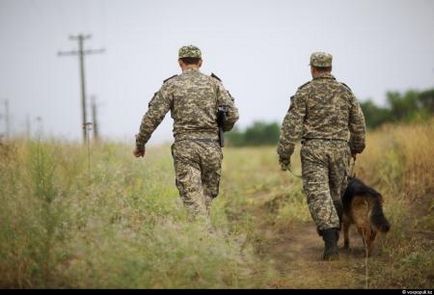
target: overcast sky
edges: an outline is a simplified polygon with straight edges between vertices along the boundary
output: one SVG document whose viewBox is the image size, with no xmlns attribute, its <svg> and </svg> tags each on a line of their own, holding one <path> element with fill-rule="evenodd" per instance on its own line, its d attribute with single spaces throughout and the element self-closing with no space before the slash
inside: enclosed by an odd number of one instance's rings
<svg viewBox="0 0 434 295">
<path fill-rule="evenodd" d="M 385 91 L 423 90 L 434 86 L 434 0 L 333 0 L 302 0 L 298 1 L 280 0 L 243 1 L 231 0 L 133 1 L 127 0 L 0 0 L 0 113 L 4 113 L 4 99 L 9 99 L 12 131 L 16 134 L 26 132 L 26 117 L 30 118 L 33 133 L 37 127 L 36 117 L 42 117 L 43 134 L 75 140 L 81 140 L 81 117 L 78 58 L 74 56 L 58 57 L 56 52 L 77 49 L 77 42 L 69 40 L 67 36 L 80 33 L 92 34 L 92 38 L 85 42 L 85 47 L 94 49 L 105 48 L 105 53 L 85 57 L 88 96 L 95 95 L 99 106 L 99 122 L 102 135 L 107 138 L 134 141 L 141 119 L 154 92 L 158 90 L 164 79 L 180 72 L 177 62 L 177 51 L 183 45 L 194 44 L 202 50 L 204 62 L 202 70 L 205 74 L 216 73 L 235 99 L 241 115 L 237 127 L 243 128 L 256 120 L 281 122 L 289 105 L 289 98 L 300 85 L 311 79 L 308 64 L 312 51 L 327 51 L 334 55 L 333 72 L 337 79 L 349 85 L 361 102 L 371 97 L 378 104 L 385 104 Z M 172 120 L 168 114 L 149 143 L 171 142 Z M 5 131 L 4 116 L 0 120 L 0 134 Z"/>
</svg>

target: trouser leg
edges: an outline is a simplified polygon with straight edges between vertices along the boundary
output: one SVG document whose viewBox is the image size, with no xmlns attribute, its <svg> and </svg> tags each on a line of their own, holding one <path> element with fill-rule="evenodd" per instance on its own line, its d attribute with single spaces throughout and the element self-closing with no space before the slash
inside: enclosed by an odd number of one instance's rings
<svg viewBox="0 0 434 295">
<path fill-rule="evenodd" d="M 342 200 L 342 196 L 345 191 L 347 184 L 347 179 L 349 171 L 350 152 L 349 148 L 346 144 L 342 144 L 337 146 L 333 149 L 329 151 L 329 181 L 330 193 L 332 198 L 339 217 L 340 223 L 341 225 L 342 221 L 343 209 Z"/>
<path fill-rule="evenodd" d="M 205 206 L 208 214 L 210 214 L 211 204 L 214 198 L 218 197 L 221 174 L 222 151 L 219 145 L 214 143 L 211 143 L 204 145 L 204 149 L 201 163 L 202 171 L 202 182 L 204 194 L 205 202 Z"/>
<path fill-rule="evenodd" d="M 202 175 L 197 151 L 197 147 L 194 146 L 194 143 L 183 141 L 184 142 L 175 143 L 172 147 L 172 154 L 174 159 L 174 163 L 176 179 L 176 185 L 179 191 L 180 196 L 191 217 L 206 216 L 206 209 L 204 199 L 204 193 L 202 185 Z"/>
<path fill-rule="evenodd" d="M 332 228 L 339 228 L 340 224 L 338 215 L 330 193 L 329 182 L 328 161 L 325 151 L 317 147 L 312 147 L 304 145 L 301 150 L 303 182 L 303 188 L 306 195 L 310 212 L 319 232 Z"/>
</svg>

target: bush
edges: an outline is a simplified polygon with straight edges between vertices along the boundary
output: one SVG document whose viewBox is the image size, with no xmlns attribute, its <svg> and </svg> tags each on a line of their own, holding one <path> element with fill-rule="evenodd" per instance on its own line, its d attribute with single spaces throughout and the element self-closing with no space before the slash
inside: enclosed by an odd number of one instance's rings
<svg viewBox="0 0 434 295">
<path fill-rule="evenodd" d="M 253 146 L 272 145 L 276 145 L 279 139 L 280 133 L 280 126 L 276 123 L 254 122 L 253 124 L 245 129 L 245 131 L 240 131 L 236 129 L 226 134 L 226 138 L 229 146 L 234 146 L 238 147 L 243 146 Z"/>
</svg>

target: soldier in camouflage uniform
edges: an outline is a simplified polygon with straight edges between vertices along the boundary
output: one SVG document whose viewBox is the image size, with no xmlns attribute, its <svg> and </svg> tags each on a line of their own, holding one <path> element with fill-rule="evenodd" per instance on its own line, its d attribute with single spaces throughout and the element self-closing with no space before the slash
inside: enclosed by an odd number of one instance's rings
<svg viewBox="0 0 434 295">
<path fill-rule="evenodd" d="M 338 257 L 337 239 L 338 240 L 343 208 L 342 209 L 341 197 L 346 188 L 350 159 L 365 149 L 365 120 L 360 106 L 350 88 L 346 85 L 337 81 L 331 73 L 332 65 L 332 55 L 322 52 L 316 52 L 311 55 L 310 61 L 312 80 L 299 87 L 296 93 L 291 99 L 290 107 L 283 121 L 280 138 L 277 151 L 282 170 L 288 170 L 290 166 L 290 158 L 294 150 L 294 146 L 298 139 L 302 139 L 301 157 L 302 167 L 303 187 L 311 215 L 317 227 L 318 233 L 322 236 L 325 243 L 323 259 L 328 260 Z"/>
<path fill-rule="evenodd" d="M 133 154 L 137 157 L 143 157 L 145 153 L 145 146 L 154 130 L 155 130 L 169 110 L 174 121 L 173 130 L 175 141 L 172 148 L 176 178 L 176 184 L 182 200 L 192 217 L 202 216 L 209 221 L 210 206 L 213 199 L 218 196 L 221 171 L 221 164 L 223 156 L 218 140 L 219 131 L 217 121 L 217 111 L 219 106 L 226 106 L 226 120 L 223 126 L 224 131 L 230 130 L 238 119 L 238 111 L 234 104 L 234 100 L 229 93 L 223 86 L 219 78 L 213 74 L 208 76 L 198 71 L 202 64 L 201 50 L 193 45 L 180 47 L 178 56 L 182 74 L 173 76 L 165 80 L 160 90 L 156 92 L 149 104 L 148 109 L 142 120 L 139 132 L 136 136 L 136 148 Z"/>
</svg>

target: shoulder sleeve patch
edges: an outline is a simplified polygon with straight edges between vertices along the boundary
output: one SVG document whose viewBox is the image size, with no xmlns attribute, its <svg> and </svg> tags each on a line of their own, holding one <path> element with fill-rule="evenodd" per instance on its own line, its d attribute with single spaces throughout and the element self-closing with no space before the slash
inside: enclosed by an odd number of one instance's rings
<svg viewBox="0 0 434 295">
<path fill-rule="evenodd" d="M 157 94 L 158 96 L 159 91 L 155 92 L 151 100 L 150 100 L 148 104 L 148 107 L 149 109 L 156 100 Z"/>
<path fill-rule="evenodd" d="M 232 101 L 234 101 L 234 98 L 228 90 L 226 90 L 228 94 Z"/>
<path fill-rule="evenodd" d="M 311 81 L 309 81 L 305 83 L 299 87 L 298 86 L 298 90 L 299 90 L 305 87 L 311 83 Z"/>
<path fill-rule="evenodd" d="M 175 74 L 175 75 L 172 76 L 164 80 L 163 83 L 164 83 L 173 78 L 179 76 Z"/>
<path fill-rule="evenodd" d="M 342 85 L 351 92 L 352 92 L 351 88 L 349 86 L 342 82 L 339 83 Z"/>
<path fill-rule="evenodd" d="M 213 73 L 212 72 L 210 76 L 216 79 L 221 82 L 221 79 Z"/>
<path fill-rule="evenodd" d="M 288 110 L 288 112 L 292 110 L 293 109 L 294 101 L 294 96 L 296 95 L 292 95 L 290 98 L 290 104 Z"/>
</svg>

